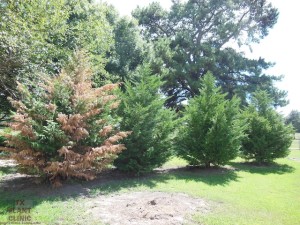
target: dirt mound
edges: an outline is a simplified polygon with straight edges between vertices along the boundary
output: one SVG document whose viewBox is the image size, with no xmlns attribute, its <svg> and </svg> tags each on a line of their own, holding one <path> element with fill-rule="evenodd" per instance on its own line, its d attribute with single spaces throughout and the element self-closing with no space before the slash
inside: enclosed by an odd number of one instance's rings
<svg viewBox="0 0 300 225">
<path fill-rule="evenodd" d="M 191 215 L 197 212 L 204 213 L 209 211 L 208 205 L 204 200 L 191 197 L 185 194 L 177 193 L 149 192 L 136 192 L 132 193 L 127 193 L 119 195 L 107 196 L 102 196 L 92 199 L 86 204 L 87 214 L 91 214 L 94 219 L 110 225 L 152 225 L 152 224 L 159 225 L 179 225 L 187 222 L 191 222 Z"/>
</svg>

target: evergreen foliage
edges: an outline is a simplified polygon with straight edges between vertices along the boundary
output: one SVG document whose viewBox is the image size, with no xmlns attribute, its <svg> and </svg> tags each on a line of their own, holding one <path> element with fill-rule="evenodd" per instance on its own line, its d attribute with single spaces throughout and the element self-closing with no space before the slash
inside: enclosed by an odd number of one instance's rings
<svg viewBox="0 0 300 225">
<path fill-rule="evenodd" d="M 242 155 L 246 160 L 252 159 L 259 163 L 271 162 L 277 158 L 281 158 L 287 156 L 289 152 L 289 148 L 291 145 L 294 133 L 293 127 L 289 125 L 285 125 L 283 117 L 275 111 L 275 110 L 272 106 L 272 100 L 269 96 L 265 91 L 259 91 L 255 93 L 252 99 L 252 102 L 246 110 L 245 109 L 244 116 L 247 121 L 248 125 L 246 131 L 247 137 L 243 141 Z"/>
<path fill-rule="evenodd" d="M 93 179 L 96 173 L 108 166 L 125 147 L 124 145 L 117 143 L 131 132 L 119 132 L 116 128 L 116 121 L 112 115 L 112 110 L 118 107 L 119 103 L 116 98 L 112 93 L 114 89 L 118 88 L 118 84 L 109 84 L 99 88 L 93 88 L 92 79 L 92 75 L 86 55 L 82 52 L 77 52 L 71 63 L 55 78 L 46 78 L 30 91 L 25 85 L 19 84 L 18 87 L 21 97 L 18 101 L 10 99 L 12 104 L 17 111 L 10 125 L 13 131 L 7 136 L 9 145 L 15 148 L 13 158 L 17 160 L 19 164 L 36 172 L 46 174 L 55 187 L 60 185 L 60 180 L 69 177 L 73 177 L 89 179 Z"/>
<path fill-rule="evenodd" d="M 35 75 L 40 71 L 50 76 L 58 73 L 66 64 L 76 49 L 85 49 L 88 53 L 91 59 L 91 65 L 93 68 L 93 72 L 99 83 L 104 84 L 103 79 L 108 77 L 103 65 L 105 61 L 104 57 L 107 51 L 109 51 L 113 43 L 112 29 L 106 18 L 107 8 L 102 4 L 96 4 L 89 0 L 73 1 L 75 0 L 0 0 L 0 7 L 0 83 L 0 119 L 2 113 L 7 115 L 11 109 L 6 97 L 18 98 L 16 88 L 18 82 L 38 82 Z"/>
<path fill-rule="evenodd" d="M 127 81 L 125 84 L 125 92 L 121 94 L 122 101 L 118 111 L 122 119 L 120 126 L 121 130 L 129 129 L 133 132 L 127 139 L 122 141 L 126 146 L 127 150 L 122 152 L 114 162 L 115 166 L 122 171 L 133 172 L 138 174 L 150 171 L 166 162 L 171 155 L 173 131 L 175 127 L 175 116 L 173 112 L 168 109 L 164 108 L 164 100 L 159 92 L 159 89 L 162 83 L 158 77 L 151 75 L 151 72 L 147 66 L 145 67 L 141 67 L 136 71 L 140 76 L 140 82 L 133 84 Z"/>
<path fill-rule="evenodd" d="M 172 5 L 169 11 L 163 9 L 159 2 L 154 2 L 145 7 L 138 7 L 132 14 L 138 21 L 145 39 L 153 42 L 155 53 L 151 66 L 154 72 L 162 75 L 164 83 L 162 90 L 167 97 L 166 106 L 178 109 L 182 108 L 182 102 L 199 94 L 199 89 L 196 82 L 210 70 L 215 76 L 218 83 L 224 93 L 228 93 L 227 97 L 230 98 L 237 94 L 245 105 L 248 96 L 259 88 L 268 91 L 274 98 L 276 105 L 286 105 L 286 92 L 277 89 L 274 84 L 282 78 L 271 75 L 267 75 L 264 71 L 274 65 L 261 58 L 255 59 L 249 59 L 237 46 L 250 46 L 268 35 L 270 29 L 276 24 L 279 12 L 269 1 L 263 0 L 248 1 L 240 0 L 224 0 L 220 1 L 212 0 L 196 0 L 178 1 L 172 1 Z M 233 48 L 228 46 L 236 46 Z"/>
<path fill-rule="evenodd" d="M 216 165 L 225 165 L 228 161 L 237 157 L 241 145 L 241 141 L 244 136 L 245 123 L 240 118 L 239 106 L 240 102 L 235 96 L 232 100 L 226 100 L 226 95 L 221 93 L 220 87 L 216 87 L 216 81 L 212 74 L 208 73 L 203 77 L 201 85 L 200 96 L 197 96 L 190 100 L 184 114 L 183 124 L 178 135 L 177 143 L 179 156 L 187 160 L 192 165 L 204 165 L 209 168 L 211 164 Z"/>
<path fill-rule="evenodd" d="M 292 110 L 290 113 L 285 119 L 286 124 L 292 124 L 296 131 L 296 132 L 300 133 L 300 112 L 296 110 Z"/>
<path fill-rule="evenodd" d="M 138 26 L 136 21 L 127 17 L 123 17 L 119 18 L 118 16 L 113 14 L 113 8 L 112 8 L 110 19 L 113 28 L 114 40 L 114 44 L 107 56 L 108 61 L 105 67 L 106 71 L 110 74 L 111 79 L 124 82 L 131 79 L 132 72 L 139 66 L 146 62 L 151 52 L 149 46 L 150 44 L 143 40 L 140 34 L 140 30 Z"/>
</svg>

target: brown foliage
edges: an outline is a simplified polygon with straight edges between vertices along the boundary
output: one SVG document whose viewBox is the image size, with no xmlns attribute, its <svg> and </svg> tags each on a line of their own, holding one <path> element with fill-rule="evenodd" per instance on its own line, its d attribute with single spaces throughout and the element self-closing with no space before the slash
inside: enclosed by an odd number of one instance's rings
<svg viewBox="0 0 300 225">
<path fill-rule="evenodd" d="M 126 149 L 124 145 L 117 143 L 122 139 L 128 136 L 131 132 L 122 132 L 115 130 L 113 124 L 108 124 L 108 116 L 112 109 L 118 108 L 119 102 L 112 91 L 118 88 L 119 84 L 109 84 L 99 88 L 93 88 L 91 73 L 83 53 L 79 52 L 75 59 L 76 65 L 71 65 L 64 70 L 57 76 L 53 78 L 44 78 L 42 83 L 37 85 L 44 88 L 44 92 L 39 93 L 39 98 L 35 98 L 35 95 L 27 90 L 23 85 L 19 84 L 19 88 L 22 97 L 19 101 L 11 100 L 12 105 L 16 108 L 17 112 L 9 126 L 12 128 L 12 132 L 6 135 L 8 141 L 8 145 L 16 149 L 12 156 L 24 167 L 34 168 L 38 171 L 47 175 L 53 186 L 57 187 L 61 185 L 61 180 L 70 177 L 82 178 L 88 180 L 95 178 L 96 173 L 101 171 L 105 168 L 115 159 L 117 154 Z M 49 146 L 43 148 L 44 140 L 40 140 L 39 133 L 43 133 L 43 138 L 53 139 L 51 143 L 55 146 L 61 146 L 52 152 L 47 150 Z M 57 124 L 57 130 L 45 137 L 44 131 L 49 121 L 53 124 Z M 96 138 L 96 142 L 89 139 L 92 134 Z M 65 108 L 72 112 L 66 113 Z M 40 101 L 37 105 L 33 103 Z"/>
</svg>

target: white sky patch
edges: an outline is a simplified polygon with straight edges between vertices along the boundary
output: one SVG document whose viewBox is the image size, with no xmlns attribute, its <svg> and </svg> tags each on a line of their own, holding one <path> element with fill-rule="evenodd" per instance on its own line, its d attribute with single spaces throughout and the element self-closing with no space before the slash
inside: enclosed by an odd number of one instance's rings
<svg viewBox="0 0 300 225">
<path fill-rule="evenodd" d="M 300 14 L 299 15 L 300 2 L 293 0 L 271 0 L 272 4 L 280 10 L 279 18 L 273 29 L 271 29 L 269 35 L 258 44 L 253 45 L 253 52 L 247 54 L 247 56 L 257 58 L 260 56 L 264 58 L 268 61 L 275 62 L 276 64 L 273 68 L 267 71 L 268 74 L 275 75 L 283 75 L 285 76 L 282 82 L 278 82 L 277 86 L 281 89 L 288 91 L 288 98 L 291 103 L 287 106 L 278 110 L 286 115 L 293 109 L 300 111 L 300 72 L 298 63 L 300 64 L 299 58 L 300 50 L 300 34 L 299 30 Z"/>
<path fill-rule="evenodd" d="M 138 6 L 143 7 L 148 6 L 151 2 L 155 2 L 155 0 L 129 0 L 125 1 L 119 0 L 103 0 L 103 2 L 106 2 L 115 6 L 118 10 L 121 16 L 131 15 L 131 12 Z M 160 2 L 160 3 L 164 8 L 169 9 L 172 3 L 171 0 L 162 0 L 156 2 Z"/>
<path fill-rule="evenodd" d="M 270 31 L 269 35 L 258 44 L 252 45 L 252 53 L 248 51 L 246 54 L 248 57 L 255 58 L 261 57 L 266 59 L 266 61 L 270 61 L 276 63 L 275 67 L 267 71 L 267 74 L 274 75 L 284 75 L 285 77 L 281 83 L 280 81 L 277 85 L 280 89 L 287 90 L 290 103 L 287 107 L 282 108 L 277 111 L 279 111 L 286 115 L 293 109 L 300 111 L 300 70 L 298 64 L 300 65 L 299 57 L 300 51 L 300 31 L 299 27 L 300 19 L 300 13 L 298 12 L 300 7 L 300 1 L 292 0 L 269 0 L 275 7 L 279 9 L 280 15 L 277 23 Z M 130 15 L 132 10 L 139 6 L 143 7 L 149 5 L 149 3 L 154 2 L 154 0 L 130 0 L 126 1 L 114 0 L 107 0 L 105 1 L 115 6 L 120 13 L 121 16 Z M 169 9 L 171 5 L 171 0 L 160 0 L 159 2 L 164 8 Z"/>
</svg>

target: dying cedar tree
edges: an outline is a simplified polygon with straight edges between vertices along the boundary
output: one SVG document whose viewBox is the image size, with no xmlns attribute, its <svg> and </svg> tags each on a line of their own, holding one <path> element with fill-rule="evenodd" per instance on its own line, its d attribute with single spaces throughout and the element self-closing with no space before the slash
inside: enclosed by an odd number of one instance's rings
<svg viewBox="0 0 300 225">
<path fill-rule="evenodd" d="M 243 139 L 242 157 L 248 160 L 253 160 L 259 163 L 267 163 L 271 162 L 277 158 L 286 157 L 289 153 L 289 148 L 291 144 L 294 135 L 294 131 L 291 125 L 285 125 L 283 117 L 279 114 L 276 111 L 272 105 L 273 101 L 268 94 L 264 91 L 258 91 L 254 93 L 252 99 L 251 104 L 248 106 L 243 115 L 247 121 L 249 125 L 246 130 L 247 136 Z"/>
<path fill-rule="evenodd" d="M 158 92 L 162 84 L 159 77 L 153 75 L 149 67 L 144 66 L 137 69 L 136 75 L 138 82 L 133 83 L 127 82 L 125 84 L 125 92 L 121 93 L 121 97 L 122 101 L 118 110 L 119 115 L 123 118 L 120 124 L 121 129 L 128 129 L 132 130 L 132 134 L 121 142 L 126 145 L 127 150 L 122 152 L 115 161 L 114 163 L 117 168 L 123 171 L 130 172 L 138 174 L 152 171 L 155 168 L 160 166 L 168 160 L 172 152 L 172 146 L 173 132 L 175 125 L 175 114 L 170 110 L 164 107 L 164 97 Z"/>
<path fill-rule="evenodd" d="M 60 180 L 70 177 L 83 178 L 89 180 L 94 178 L 96 173 L 108 166 L 125 147 L 123 144 L 119 144 L 119 141 L 127 136 L 130 132 L 121 132 L 116 130 L 115 121 L 112 116 L 112 111 L 118 107 L 119 103 L 112 91 L 118 88 L 118 84 L 109 84 L 99 88 L 93 88 L 91 71 L 85 53 L 80 51 L 76 53 L 71 62 L 59 75 L 53 78 L 45 78 L 39 84 L 29 88 L 23 85 L 19 84 L 18 89 L 20 93 L 20 101 L 11 100 L 12 105 L 16 108 L 16 113 L 13 117 L 13 122 L 9 124 L 13 131 L 7 136 L 9 145 L 15 148 L 13 156 L 23 167 L 34 169 L 33 171 L 47 175 L 53 185 L 61 185 Z"/>
<path fill-rule="evenodd" d="M 195 97 L 189 102 L 184 115 L 182 126 L 178 134 L 177 145 L 179 155 L 186 160 L 192 165 L 204 165 L 209 168 L 211 164 L 216 165 L 225 165 L 228 161 L 237 157 L 241 144 L 241 140 L 244 135 L 243 131 L 245 127 L 244 123 L 240 118 L 239 105 L 239 101 L 236 97 L 231 100 L 226 100 L 226 95 L 221 93 L 220 88 L 215 86 L 215 79 L 212 74 L 207 74 L 203 77 L 201 85 L 200 95 Z"/>
</svg>

